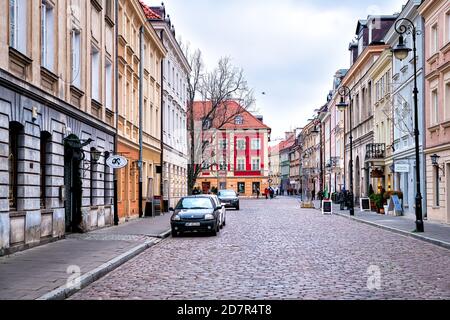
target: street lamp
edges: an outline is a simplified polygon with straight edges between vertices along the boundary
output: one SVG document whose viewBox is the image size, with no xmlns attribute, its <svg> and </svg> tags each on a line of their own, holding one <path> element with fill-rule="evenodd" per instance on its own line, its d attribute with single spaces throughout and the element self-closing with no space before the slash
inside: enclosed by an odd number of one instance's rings
<svg viewBox="0 0 450 320">
<path fill-rule="evenodd" d="M 350 127 L 350 170 L 349 175 L 350 173 L 350 195 L 349 193 L 350 201 L 350 206 L 349 210 L 350 212 L 350 216 L 354 216 L 354 206 L 353 183 L 353 148 L 352 121 L 351 112 L 352 114 L 351 97 L 351 91 L 349 87 L 345 86 L 341 86 L 338 91 L 338 92 L 341 97 L 341 101 L 336 106 L 340 112 L 344 112 L 349 107 L 349 113 L 350 119 L 349 117 Z M 345 97 L 349 97 L 350 104 L 345 103 Z"/>
<path fill-rule="evenodd" d="M 399 43 L 395 48 L 391 50 L 395 57 L 401 61 L 407 58 L 410 52 L 413 51 L 414 57 L 413 59 L 414 63 L 414 88 L 413 92 L 414 96 L 414 108 L 415 116 L 414 118 L 415 136 L 416 178 L 416 187 L 417 191 L 415 201 L 416 227 L 416 232 L 424 232 L 424 228 L 422 210 L 422 201 L 420 177 L 420 161 L 419 138 L 418 101 L 417 72 L 417 59 L 416 36 L 421 34 L 421 31 L 417 30 L 413 22 L 406 18 L 400 18 L 395 24 L 395 31 L 400 35 L 399 39 Z M 405 47 L 403 34 L 411 34 L 413 42 L 413 49 Z M 405 22 L 410 25 L 401 24 Z"/>
</svg>

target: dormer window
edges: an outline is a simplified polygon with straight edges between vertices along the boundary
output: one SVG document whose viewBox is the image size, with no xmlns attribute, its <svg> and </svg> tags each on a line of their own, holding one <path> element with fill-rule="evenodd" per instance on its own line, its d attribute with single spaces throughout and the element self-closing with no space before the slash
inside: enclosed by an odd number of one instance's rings
<svg viewBox="0 0 450 320">
<path fill-rule="evenodd" d="M 243 117 L 241 116 L 236 116 L 235 119 L 235 124 L 238 125 L 242 125 L 243 123 Z"/>
</svg>

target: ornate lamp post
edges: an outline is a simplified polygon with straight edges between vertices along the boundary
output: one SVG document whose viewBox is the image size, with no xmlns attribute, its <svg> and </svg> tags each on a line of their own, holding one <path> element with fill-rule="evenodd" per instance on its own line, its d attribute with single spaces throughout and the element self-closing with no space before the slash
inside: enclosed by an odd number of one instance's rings
<svg viewBox="0 0 450 320">
<path fill-rule="evenodd" d="M 353 149 L 352 120 L 351 89 L 346 86 L 341 86 L 338 91 L 338 92 L 341 97 L 341 101 L 336 106 L 340 112 L 344 112 L 349 107 L 349 113 L 350 119 L 349 117 L 350 127 L 350 170 L 349 174 L 350 176 L 350 190 L 349 194 L 350 200 L 350 206 L 349 210 L 350 212 L 350 216 L 354 216 L 354 206 L 353 183 Z M 345 103 L 345 99 L 347 97 L 349 98 L 350 104 Z"/>
<path fill-rule="evenodd" d="M 420 161 L 419 138 L 418 101 L 417 72 L 417 59 L 416 36 L 421 34 L 421 31 L 417 30 L 413 22 L 406 18 L 400 18 L 395 24 L 395 30 L 400 35 L 399 39 L 399 43 L 395 48 L 391 50 L 396 58 L 402 61 L 407 58 L 410 52 L 413 51 L 414 57 L 413 56 L 414 66 L 414 88 L 413 92 L 414 98 L 414 111 L 415 115 L 414 120 L 415 136 L 416 178 L 416 187 L 417 191 L 415 201 L 416 227 L 416 232 L 424 232 L 424 228 L 422 210 L 422 201 L 420 177 Z M 404 43 L 404 34 L 412 34 L 413 45 L 413 49 L 407 47 Z M 405 21 L 407 25 L 403 24 Z"/>
</svg>

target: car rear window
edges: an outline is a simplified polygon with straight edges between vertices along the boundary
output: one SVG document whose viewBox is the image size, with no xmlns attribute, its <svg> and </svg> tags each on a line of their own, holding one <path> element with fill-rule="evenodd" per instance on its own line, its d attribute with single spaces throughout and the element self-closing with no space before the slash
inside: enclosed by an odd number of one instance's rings
<svg viewBox="0 0 450 320">
<path fill-rule="evenodd" d="M 219 196 L 227 196 L 232 197 L 236 196 L 236 193 L 234 191 L 230 190 L 225 190 L 223 191 L 219 191 Z"/>
</svg>

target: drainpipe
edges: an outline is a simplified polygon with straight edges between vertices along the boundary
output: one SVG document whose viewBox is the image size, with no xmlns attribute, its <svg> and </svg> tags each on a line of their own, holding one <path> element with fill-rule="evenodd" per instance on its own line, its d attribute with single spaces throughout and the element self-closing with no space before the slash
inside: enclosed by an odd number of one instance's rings
<svg viewBox="0 0 450 320">
<path fill-rule="evenodd" d="M 163 204 L 164 204 L 164 131 L 163 133 L 164 125 L 164 83 L 163 79 L 164 69 L 164 57 L 161 61 L 161 72 L 160 76 L 161 90 L 161 104 L 160 110 L 161 110 L 160 114 L 161 120 L 160 138 L 161 144 L 160 142 L 161 153 L 160 155 L 161 171 L 160 186 L 161 204 L 162 205 L 161 212 L 167 212 L 168 208 L 165 208 Z M 162 29 L 160 34 L 161 42 L 164 43 L 164 30 Z"/>
<path fill-rule="evenodd" d="M 143 216 L 143 195 L 142 197 L 143 189 L 143 101 L 144 97 L 143 88 L 143 79 L 144 63 L 145 59 L 144 54 L 144 26 L 141 26 L 140 31 L 140 55 L 139 78 L 139 189 L 138 187 L 139 192 L 138 201 L 139 217 L 142 218 Z"/>
<path fill-rule="evenodd" d="M 114 153 L 116 156 L 118 149 L 118 107 L 119 109 L 118 102 L 118 81 L 119 77 L 118 58 L 118 23 L 119 19 L 118 18 L 118 14 L 119 0 L 115 0 L 115 34 L 116 32 L 115 39 L 115 104 L 116 108 L 115 117 L 115 125 L 116 131 L 114 137 Z M 117 169 L 113 169 L 114 181 L 113 185 L 114 191 L 114 225 L 119 225 L 118 206 L 118 176 Z"/>
</svg>

